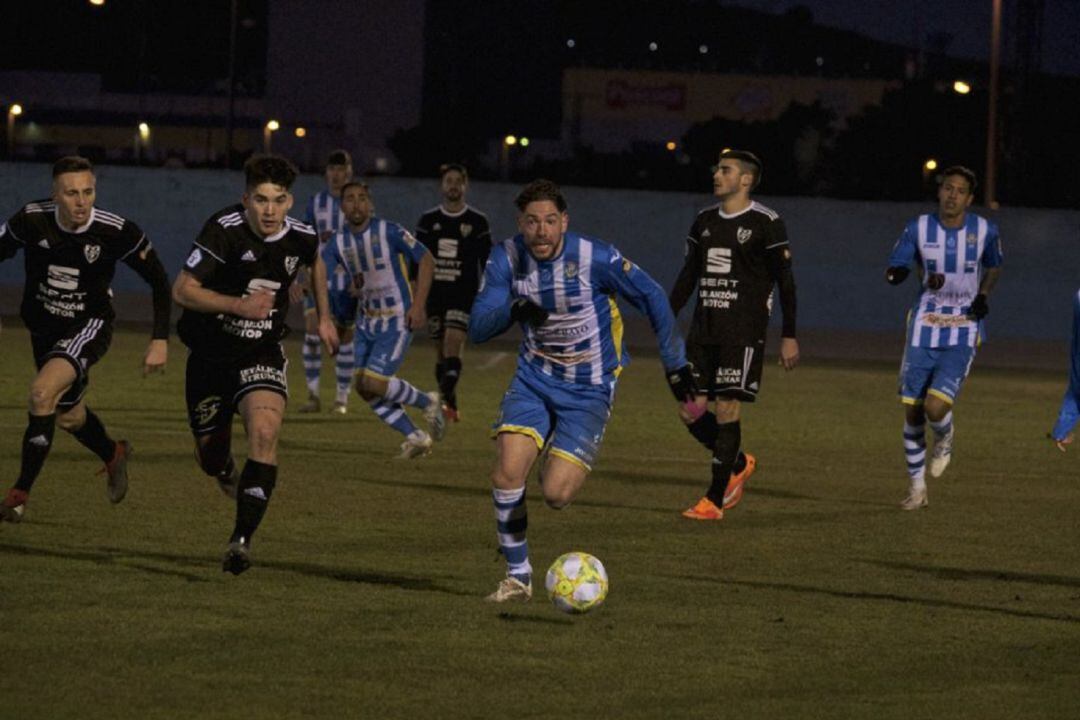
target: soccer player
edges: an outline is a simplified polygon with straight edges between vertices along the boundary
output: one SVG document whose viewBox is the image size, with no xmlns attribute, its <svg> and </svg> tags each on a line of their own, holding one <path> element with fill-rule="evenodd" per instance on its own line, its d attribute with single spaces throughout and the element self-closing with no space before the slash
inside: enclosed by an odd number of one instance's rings
<svg viewBox="0 0 1080 720">
<path fill-rule="evenodd" d="M 455 422 L 459 420 L 456 389 L 462 370 L 462 351 L 468 328 L 470 309 L 477 292 L 483 269 L 491 250 L 491 235 L 487 217 L 466 203 L 468 175 L 464 165 L 446 164 L 440 168 L 442 203 L 424 213 L 418 222 L 417 237 L 432 253 L 435 264 L 434 279 L 427 303 L 429 336 L 436 342 L 437 358 L 435 373 L 444 404 L 443 410 L 447 418 Z"/>
<path fill-rule="evenodd" d="M 289 289 L 301 265 L 310 265 L 321 339 L 332 354 L 337 342 L 326 295 L 326 271 L 318 252 L 318 239 L 314 229 L 286 215 L 294 202 L 290 191 L 297 169 L 286 159 L 271 155 L 255 155 L 245 163 L 246 188 L 240 204 L 227 206 L 206 221 L 173 287 L 173 297 L 184 309 L 178 325 L 179 336 L 190 350 L 186 371 L 186 400 L 199 466 L 208 475 L 216 477 L 223 492 L 237 499 L 236 521 L 223 562 L 223 570 L 238 575 L 250 567 L 250 540 L 263 517 L 277 481 L 277 443 L 288 395 L 285 354 L 280 341 L 287 334 L 286 318 L 290 304 Z M 232 417 L 238 410 L 243 419 L 248 441 L 248 459 L 238 475 L 231 454 Z"/>
<path fill-rule="evenodd" d="M 346 229 L 332 237 L 323 250 L 323 258 L 329 273 L 343 267 L 346 275 L 361 296 L 361 310 L 355 324 L 356 392 L 369 404 L 378 418 L 404 436 L 399 459 L 412 459 L 430 453 L 434 441 L 442 439 L 446 428 L 438 392 L 425 393 L 395 375 L 403 360 L 414 330 L 422 326 L 425 319 L 425 304 L 432 282 L 434 263 L 428 250 L 400 225 L 373 216 L 374 208 L 367 184 L 352 181 L 343 188 L 342 205 L 347 221 Z M 404 405 L 421 409 L 431 433 L 416 427 L 405 412 Z M 419 265 L 415 298 L 408 278 L 408 265 L 411 260 Z"/>
<path fill-rule="evenodd" d="M 127 440 L 111 440 L 100 418 L 84 402 L 91 367 L 103 357 L 111 342 L 114 316 L 109 287 L 119 261 L 129 266 L 152 287 L 154 328 L 144 359 L 143 375 L 165 368 L 170 314 L 169 282 L 165 271 L 145 234 L 133 222 L 96 206 L 96 179 L 92 164 L 83 157 L 69 156 L 57 160 L 52 169 L 52 198 L 27 204 L 0 227 L 0 261 L 13 257 L 20 249 L 24 252 L 25 281 L 20 315 L 29 330 L 37 373 L 30 385 L 28 423 L 22 440 L 20 473 L 0 505 L 0 521 L 19 522 L 24 515 L 31 490 L 52 446 L 56 425 L 71 434 L 105 463 L 108 499 L 115 504 L 123 500 L 128 488 L 127 464 L 133 449 Z"/>
<path fill-rule="evenodd" d="M 1073 324 L 1070 351 L 1070 366 L 1069 383 L 1062 401 L 1057 421 L 1050 435 L 1057 448 L 1065 453 L 1074 440 L 1074 428 L 1080 418 L 1080 291 L 1073 298 Z"/>
<path fill-rule="evenodd" d="M 339 270 L 328 277 L 328 295 L 331 315 L 339 335 L 340 344 L 336 358 L 336 397 L 332 412 L 346 415 L 354 362 L 351 334 L 357 311 L 357 299 L 352 293 L 343 271 Z M 344 185 L 353 179 L 353 167 L 351 157 L 347 151 L 338 149 L 329 154 L 325 170 L 327 188 L 313 195 L 307 205 L 304 222 L 316 229 L 322 246 L 330 237 L 344 228 L 345 219 L 340 206 L 341 191 Z M 305 331 L 302 353 L 309 398 L 299 411 L 305 413 L 319 412 L 321 408 L 319 390 L 322 361 L 321 342 L 318 332 L 318 320 L 313 295 L 309 292 L 304 293 Z"/>
<path fill-rule="evenodd" d="M 927 420 L 935 440 L 929 467 L 932 478 L 940 477 L 950 462 L 954 438 L 952 408 L 969 370 L 982 335 L 982 322 L 989 312 L 987 298 L 1000 276 L 1003 259 L 1000 237 L 996 225 L 968 210 L 974 196 L 976 177 L 970 169 L 955 165 L 944 170 L 939 179 L 938 212 L 919 216 L 908 223 L 889 256 L 886 280 L 897 286 L 909 275 L 912 262 L 918 267 L 922 288 L 908 317 L 907 335 L 901 369 L 899 394 L 905 409 L 903 440 L 909 478 L 909 493 L 900 505 L 903 510 L 915 510 L 929 505 L 925 475 Z"/>
<path fill-rule="evenodd" d="M 535 180 L 517 195 L 519 234 L 495 246 L 486 266 L 480 292 L 472 306 L 469 340 L 479 343 L 500 335 L 516 322 L 524 333 L 515 375 L 502 401 L 500 416 L 493 427 L 497 457 L 491 477 L 499 547 L 507 563 L 507 574 L 487 600 L 493 602 L 528 601 L 533 591 L 527 545 L 526 478 L 542 450 L 547 450 L 540 481 L 546 503 L 557 510 L 565 507 L 577 496 L 596 459 L 612 406 L 617 376 L 628 361 L 616 297 L 621 297 L 647 316 L 659 343 L 661 360 L 677 400 L 690 402 L 696 393 L 683 342 L 662 289 L 651 277 L 607 243 L 568 231 L 567 202 L 558 186 L 547 180 Z"/>
<path fill-rule="evenodd" d="M 778 291 L 783 318 L 779 363 L 787 370 L 794 369 L 800 358 L 796 332 L 796 291 L 786 227 L 778 213 L 751 198 L 762 177 L 762 163 L 753 153 L 741 150 L 724 150 L 713 175 L 713 192 L 719 203 L 700 212 L 691 227 L 687 238 L 684 264 L 670 294 L 670 303 L 677 315 L 697 287 L 697 299 L 687 343 L 689 357 L 702 392 L 692 405 L 680 407 L 680 415 L 692 436 L 712 452 L 711 483 L 704 497 L 681 514 L 689 520 L 722 520 L 724 511 L 740 502 L 745 484 L 757 465 L 754 456 L 741 451 L 741 404 L 754 402 L 760 390 L 766 334 L 775 287 Z M 714 401 L 714 412 L 707 411 L 709 401 Z"/>
</svg>

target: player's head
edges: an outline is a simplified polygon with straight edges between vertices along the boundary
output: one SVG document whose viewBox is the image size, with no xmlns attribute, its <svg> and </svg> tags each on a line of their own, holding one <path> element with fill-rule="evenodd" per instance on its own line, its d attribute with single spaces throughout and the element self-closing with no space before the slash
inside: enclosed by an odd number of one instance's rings
<svg viewBox="0 0 1080 720">
<path fill-rule="evenodd" d="M 286 216 L 294 201 L 290 189 L 297 176 L 297 170 L 293 164 L 283 157 L 272 155 L 254 155 L 244 165 L 246 188 L 242 201 L 245 208 L 249 224 L 256 233 L 263 237 L 269 237 L 279 233 L 284 228 Z"/>
<path fill-rule="evenodd" d="M 720 153 L 718 163 L 713 173 L 714 193 L 720 199 L 742 195 L 748 196 L 760 183 L 763 167 L 759 158 L 753 153 L 748 151 L 732 149 L 725 149 Z"/>
<path fill-rule="evenodd" d="M 938 179 L 939 185 L 938 191 L 939 211 L 939 217 L 946 222 L 958 220 L 966 211 L 973 200 L 976 186 L 976 177 L 973 171 L 963 166 L 955 165 L 947 168 L 941 173 Z"/>
<path fill-rule="evenodd" d="M 441 190 L 442 196 L 446 202 L 452 205 L 463 202 L 468 187 L 468 174 L 466 169 L 463 165 L 456 163 L 447 163 L 440 166 Z"/>
<path fill-rule="evenodd" d="M 519 213 L 518 224 L 530 252 L 536 259 L 543 260 L 554 258 L 562 251 L 563 236 L 568 226 L 567 204 L 559 186 L 550 180 L 538 179 L 525 186 L 514 201 Z"/>
<path fill-rule="evenodd" d="M 353 168 L 351 155 L 345 150 L 339 149 L 331 152 L 326 160 L 325 176 L 328 188 L 332 195 L 339 196 L 343 186 L 353 178 Z"/>
<path fill-rule="evenodd" d="M 367 184 L 359 181 L 349 181 L 342 187 L 341 196 L 341 209 L 352 229 L 357 232 L 365 227 L 373 213 L 374 207 Z"/>
<path fill-rule="evenodd" d="M 90 217 L 96 197 L 96 181 L 92 164 L 88 159 L 78 156 L 65 156 L 55 162 L 52 169 L 52 198 L 56 203 L 61 225 L 68 229 L 75 229 L 87 223 Z"/>
</svg>

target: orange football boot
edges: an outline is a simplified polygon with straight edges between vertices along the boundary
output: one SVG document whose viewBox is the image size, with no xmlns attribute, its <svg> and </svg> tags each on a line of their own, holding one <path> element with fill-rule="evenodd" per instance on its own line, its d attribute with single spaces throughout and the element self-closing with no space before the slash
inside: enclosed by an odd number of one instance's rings
<svg viewBox="0 0 1080 720">
<path fill-rule="evenodd" d="M 745 483 L 753 473 L 756 467 L 756 457 L 745 452 L 746 464 L 742 472 L 732 475 L 724 495 L 723 509 L 731 509 L 740 502 L 743 494 Z"/>
<path fill-rule="evenodd" d="M 682 512 L 682 516 L 689 519 L 700 520 L 723 520 L 723 510 L 719 508 L 707 497 L 702 497 L 694 506 Z"/>
</svg>

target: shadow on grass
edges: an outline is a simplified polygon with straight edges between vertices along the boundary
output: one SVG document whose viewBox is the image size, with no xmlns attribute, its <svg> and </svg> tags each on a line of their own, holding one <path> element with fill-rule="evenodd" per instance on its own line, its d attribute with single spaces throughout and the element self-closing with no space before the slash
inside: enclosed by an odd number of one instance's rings
<svg viewBox="0 0 1080 720">
<path fill-rule="evenodd" d="M 1034 612 L 1016 609 L 889 593 L 838 590 L 791 583 L 727 579 L 711 577 L 680 575 L 666 575 L 670 578 L 710 584 L 792 592 L 802 595 L 815 595 L 863 601 L 874 601 L 918 605 L 916 606 L 977 612 L 1028 619 L 1047 620 L 1067 623 L 1080 624 L 1080 617 L 1069 614 L 1055 614 Z"/>
<path fill-rule="evenodd" d="M 521 622 L 539 624 L 565 626 L 574 626 L 573 620 L 569 618 L 552 618 L 524 615 L 519 615 L 504 611 L 498 614 L 498 619 L 507 622 Z"/>
<path fill-rule="evenodd" d="M 905 570 L 927 574 L 943 580 L 993 580 L 1009 582 L 1018 582 L 1048 586 L 1059 586 L 1073 588 L 1080 588 L 1080 578 L 1054 575 L 1026 573 L 987 569 L 973 569 L 919 565 L 892 561 L 870 560 L 861 560 L 860 562 L 896 570 Z"/>
</svg>

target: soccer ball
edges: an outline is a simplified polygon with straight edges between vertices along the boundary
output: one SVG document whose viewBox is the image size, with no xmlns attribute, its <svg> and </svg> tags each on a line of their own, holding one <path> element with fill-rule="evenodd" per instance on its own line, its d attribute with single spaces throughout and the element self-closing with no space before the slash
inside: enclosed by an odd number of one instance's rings
<svg viewBox="0 0 1080 720">
<path fill-rule="evenodd" d="M 558 557 L 546 572 L 545 587 L 552 602 L 558 610 L 568 613 L 585 613 L 601 605 L 606 597 L 609 585 L 607 573 L 599 559 L 585 552 L 570 552 Z"/>
</svg>

